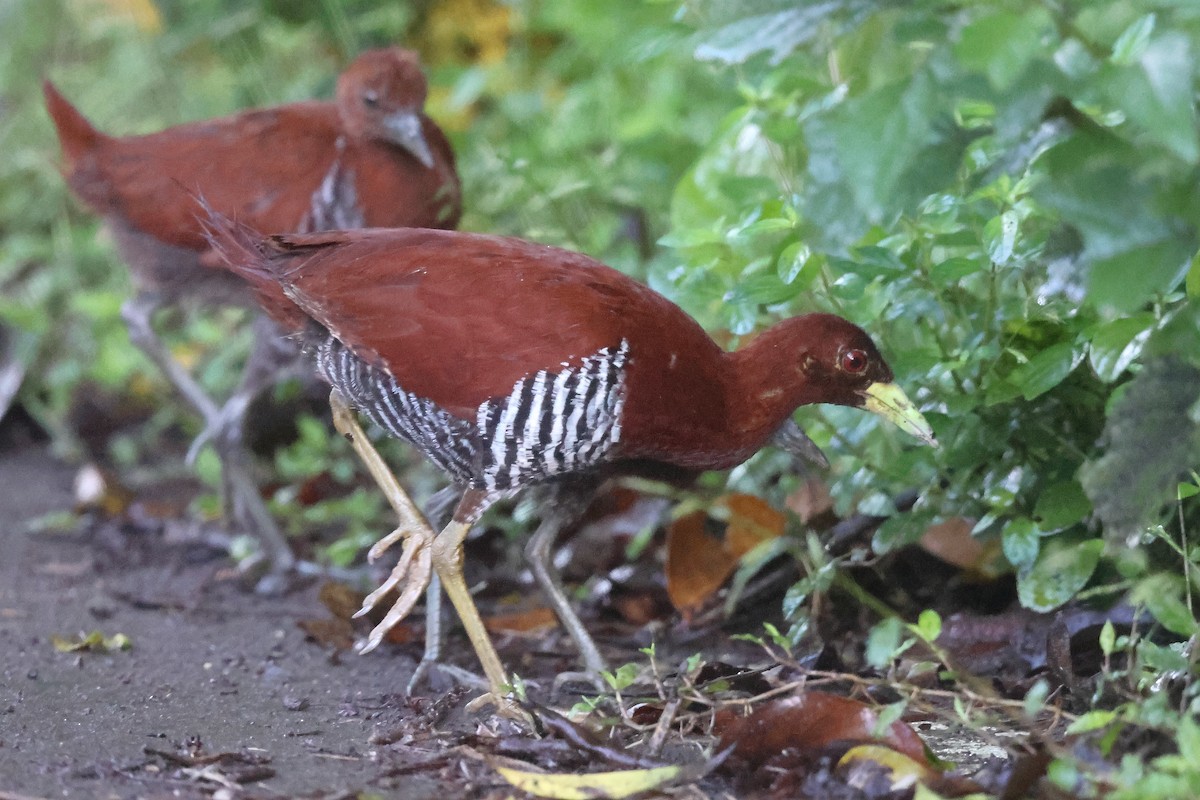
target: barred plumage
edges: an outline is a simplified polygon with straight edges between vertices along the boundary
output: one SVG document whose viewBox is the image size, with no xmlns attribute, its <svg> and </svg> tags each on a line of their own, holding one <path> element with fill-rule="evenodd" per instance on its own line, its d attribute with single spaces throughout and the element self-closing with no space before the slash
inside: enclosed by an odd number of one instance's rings
<svg viewBox="0 0 1200 800">
<path fill-rule="evenodd" d="M 411 443 L 460 484 L 501 494 L 531 483 L 538 483 L 600 463 L 619 441 L 629 346 L 624 339 L 617 349 L 605 348 L 555 373 L 544 370 L 518 380 L 508 395 L 480 404 L 475 423 L 450 415 L 431 401 L 404 390 L 391 375 L 364 362 L 331 336 L 314 349 L 319 372 L 356 408 L 388 432 Z"/>
<path fill-rule="evenodd" d="M 354 173 L 344 162 L 343 153 L 346 145 L 344 137 L 339 137 L 335 145 L 337 154 L 321 183 L 311 196 L 309 211 L 298 228 L 298 232 L 310 232 L 354 229 L 366 227 L 365 216 L 359 204 Z"/>
</svg>

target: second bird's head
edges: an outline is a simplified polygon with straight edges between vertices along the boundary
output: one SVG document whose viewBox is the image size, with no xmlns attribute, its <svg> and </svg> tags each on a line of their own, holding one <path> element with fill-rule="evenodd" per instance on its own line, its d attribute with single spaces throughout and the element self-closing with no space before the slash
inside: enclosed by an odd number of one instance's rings
<svg viewBox="0 0 1200 800">
<path fill-rule="evenodd" d="M 337 83 L 336 100 L 342 122 L 349 136 L 389 143 L 402 148 L 428 169 L 434 165 L 433 156 L 422 129 L 422 113 L 427 93 L 427 84 L 416 53 L 400 48 L 387 48 L 363 52 L 340 75 Z"/>
</svg>

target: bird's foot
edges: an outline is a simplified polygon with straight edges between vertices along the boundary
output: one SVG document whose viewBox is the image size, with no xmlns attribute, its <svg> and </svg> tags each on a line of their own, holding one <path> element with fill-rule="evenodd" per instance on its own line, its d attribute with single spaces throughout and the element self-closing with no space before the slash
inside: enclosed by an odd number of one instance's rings
<svg viewBox="0 0 1200 800">
<path fill-rule="evenodd" d="M 191 443 L 185 457 L 188 466 L 194 466 L 201 451 L 211 443 L 219 453 L 228 448 L 232 442 L 240 447 L 245 418 L 252 396 L 233 395 L 214 414 L 205 417 L 204 427 Z"/>
<path fill-rule="evenodd" d="M 432 574 L 432 537 L 428 528 L 410 528 L 402 526 L 374 544 L 368 553 L 369 561 L 374 562 L 398 540 L 405 539 L 404 546 L 398 562 L 387 579 L 364 599 L 362 606 L 354 616 L 358 618 L 370 612 L 393 589 L 400 587 L 400 594 L 383 619 L 371 632 L 359 652 L 366 653 L 376 648 L 382 641 L 387 632 L 409 614 L 426 589 Z"/>
<path fill-rule="evenodd" d="M 520 702 L 510 695 L 489 691 L 472 700 L 466 705 L 465 710 L 473 714 L 490 707 L 497 716 L 511 720 L 539 734 L 544 729 L 537 717 L 524 707 Z"/>
<path fill-rule="evenodd" d="M 588 670 L 580 671 L 561 672 L 555 676 L 552 686 L 552 692 L 556 696 L 565 685 L 585 683 L 593 686 L 598 691 L 602 693 L 608 692 L 611 688 L 601 673 Z"/>
<path fill-rule="evenodd" d="M 429 683 L 432 689 L 435 682 L 433 675 L 443 676 L 452 683 L 473 688 L 485 688 L 489 685 L 483 677 L 463 668 L 423 657 L 416 667 L 406 687 L 407 695 L 413 695 L 420 686 Z"/>
</svg>

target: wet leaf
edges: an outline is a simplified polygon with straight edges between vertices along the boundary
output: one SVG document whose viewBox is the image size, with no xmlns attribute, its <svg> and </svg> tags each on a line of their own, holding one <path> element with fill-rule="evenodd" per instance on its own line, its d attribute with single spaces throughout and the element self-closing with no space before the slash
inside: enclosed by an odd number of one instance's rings
<svg viewBox="0 0 1200 800">
<path fill-rule="evenodd" d="M 1104 548 L 1103 540 L 1089 540 L 1073 545 L 1050 539 L 1030 571 L 1018 577 L 1018 593 L 1023 606 L 1036 611 L 1051 611 L 1069 600 L 1086 585 L 1097 565 Z"/>
<path fill-rule="evenodd" d="M 89 633 L 81 633 L 73 638 L 51 635 L 51 643 L 55 650 L 62 653 L 79 652 L 113 652 L 131 649 L 132 643 L 130 638 L 121 632 L 107 637 L 100 630 L 94 630 Z"/>
<path fill-rule="evenodd" d="M 892 782 L 891 791 L 898 791 L 912 786 L 918 782 L 927 782 L 940 774 L 931 768 L 925 759 L 918 760 L 889 747 L 876 744 L 866 744 L 853 747 L 838 761 L 838 767 L 843 768 L 860 761 L 871 761 L 884 766 L 887 770 Z"/>
<path fill-rule="evenodd" d="M 721 749 L 734 746 L 733 755 L 752 767 L 757 767 L 787 748 L 794 748 L 800 751 L 817 751 L 835 743 L 862 743 L 881 744 L 922 763 L 928 763 L 923 741 L 907 724 L 897 722 L 888 727 L 881 740 L 874 735 L 878 720 L 878 711 L 860 701 L 819 692 L 805 692 L 793 696 L 773 700 L 757 708 L 747 717 L 727 709 L 718 712 L 715 727 L 721 738 Z"/>
<path fill-rule="evenodd" d="M 516 788 L 538 797 L 560 800 L 592 800 L 612 798 L 623 798 L 662 787 L 680 777 L 684 770 L 682 766 L 669 766 L 653 768 L 579 774 L 571 773 L 540 773 L 515 769 L 510 767 L 496 766 L 497 772 L 507 781 Z"/>
<path fill-rule="evenodd" d="M 1051 346 L 1040 352 L 1010 375 L 1009 380 L 1020 389 L 1026 400 L 1032 400 L 1052 389 L 1063 381 L 1079 363 L 1084 353 L 1069 342 L 1062 342 Z"/>
</svg>

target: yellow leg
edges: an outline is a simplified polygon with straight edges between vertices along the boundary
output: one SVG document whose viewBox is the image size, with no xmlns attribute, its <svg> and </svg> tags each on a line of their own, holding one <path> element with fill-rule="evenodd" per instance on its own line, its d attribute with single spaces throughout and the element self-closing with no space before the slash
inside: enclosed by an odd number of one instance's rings
<svg viewBox="0 0 1200 800">
<path fill-rule="evenodd" d="M 462 571 L 462 543 L 470 528 L 470 524 L 452 520 L 435 539 L 432 546 L 433 566 L 440 578 L 446 593 L 456 610 L 464 628 L 477 654 L 489 684 L 490 691 L 498 697 L 504 694 L 505 688 L 510 682 L 488 634 L 464 579 Z"/>
<path fill-rule="evenodd" d="M 482 492 L 468 492 L 460 502 L 452 520 L 437 536 L 363 432 L 352 410 L 340 392 L 333 390 L 330 400 L 335 428 L 348 439 L 400 519 L 400 527 L 371 547 L 369 557 L 373 562 L 398 540 L 406 539 L 400 560 L 385 583 L 365 599 L 357 617 L 366 614 L 392 588 L 403 583 L 400 597 L 382 622 L 372 631 L 362 652 L 366 652 L 378 645 L 388 630 L 406 616 L 429 583 L 433 569 L 437 573 L 479 658 L 489 684 L 489 692 L 468 704 L 468 711 L 484 705 L 495 705 L 497 713 L 532 724 L 529 714 L 505 696 L 510 682 L 467 587 L 462 570 L 462 544 L 472 525 L 494 498 Z"/>
<path fill-rule="evenodd" d="M 335 389 L 329 397 L 335 429 L 348 439 L 400 519 L 399 526 L 372 547 L 368 555 L 372 562 L 380 558 L 389 547 L 401 538 L 405 540 L 400 559 L 387 580 L 366 598 L 356 617 L 362 616 L 374 608 L 389 591 L 402 584 L 399 597 L 385 617 L 372 631 L 360 652 L 368 652 L 378 646 L 387 632 L 410 612 L 428 584 L 432 573 L 432 548 L 434 533 L 422 514 L 405 492 L 365 434 L 345 398 Z"/>
</svg>

